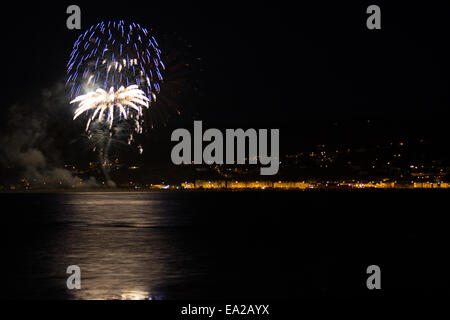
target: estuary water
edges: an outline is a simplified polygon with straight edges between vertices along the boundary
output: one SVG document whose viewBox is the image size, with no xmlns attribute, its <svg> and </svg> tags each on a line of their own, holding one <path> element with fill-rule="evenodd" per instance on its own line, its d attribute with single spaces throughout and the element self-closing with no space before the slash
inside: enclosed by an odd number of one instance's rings
<svg viewBox="0 0 450 320">
<path fill-rule="evenodd" d="M 3 271 L 2 296 L 9 299 L 282 299 L 309 297 L 354 297 L 374 294 L 366 289 L 366 268 L 374 263 L 382 269 L 383 295 L 406 294 L 422 295 L 449 293 L 448 264 L 449 227 L 447 223 L 449 193 L 433 191 L 347 191 L 278 192 L 272 191 L 250 192 L 169 192 L 0 193 L 2 208 L 2 267 Z M 81 267 L 81 290 L 69 290 L 66 285 L 67 269 L 71 264 Z"/>
</svg>

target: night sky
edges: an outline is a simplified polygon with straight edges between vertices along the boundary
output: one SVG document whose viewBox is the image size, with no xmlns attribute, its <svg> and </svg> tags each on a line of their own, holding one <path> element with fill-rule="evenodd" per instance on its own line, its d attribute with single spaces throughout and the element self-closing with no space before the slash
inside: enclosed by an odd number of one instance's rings
<svg viewBox="0 0 450 320">
<path fill-rule="evenodd" d="M 220 299 L 263 301 L 297 298 L 287 309 L 273 305 L 274 313 L 288 310 L 303 311 L 298 302 L 300 298 L 339 298 L 374 297 L 377 304 L 381 297 L 430 297 L 448 293 L 448 227 L 443 208 L 447 205 L 450 182 L 450 151 L 447 131 L 450 113 L 450 6 L 424 1 L 419 4 L 408 1 L 284 1 L 173 1 L 157 0 L 23 2 L 14 0 L 2 4 L 0 24 L 2 97 L 0 101 L 0 197 L 2 201 L 2 262 L 6 283 L 1 285 L 6 299 L 110 299 L 136 297 L 144 299 L 208 299 L 207 305 L 219 305 Z M 76 38 L 92 25 L 109 20 L 135 22 L 153 31 L 168 66 L 159 99 L 151 108 L 176 105 L 182 111 L 179 116 L 171 108 L 129 146 L 123 141 L 108 149 L 112 130 L 105 125 L 105 141 L 94 151 L 85 131 L 86 119 L 72 120 L 74 108 L 66 83 L 66 66 Z M 280 129 L 280 151 L 271 158 L 280 167 L 276 175 L 260 175 L 261 155 L 257 164 L 175 165 L 171 160 L 171 133 L 178 128 L 187 128 L 193 134 L 193 120 L 203 120 L 203 128 Z M 383 269 L 382 292 L 366 290 L 368 266 L 375 264 Z M 66 284 L 68 265 L 82 267 L 83 290 L 70 291 Z M 381 30 L 366 29 L 367 8 L 372 3 L 381 6 Z M 67 8 L 70 4 L 80 5 L 82 30 L 67 30 Z M 140 155 L 136 146 L 142 142 L 145 151 Z"/>
<path fill-rule="evenodd" d="M 131 7 L 131 2 L 77 3 L 82 9 L 82 30 L 102 20 L 118 20 L 135 21 L 154 30 L 163 50 L 180 53 L 181 61 L 193 65 L 183 76 L 186 83 L 195 83 L 195 91 L 177 100 L 183 112 L 181 116 L 169 119 L 167 128 L 156 129 L 150 138 L 153 150 L 160 150 L 167 157 L 168 136 L 173 128 L 183 126 L 191 127 L 193 119 L 203 120 L 205 127 L 234 128 L 281 128 L 281 152 L 302 151 L 318 143 L 350 145 L 383 141 L 387 139 L 426 138 L 444 143 L 450 104 L 449 90 L 450 84 L 448 9 L 440 5 L 418 5 L 407 2 L 396 5 L 379 3 L 382 13 L 382 30 L 371 31 L 366 28 L 366 8 L 371 3 L 349 4 L 320 2 L 314 5 L 298 5 L 276 2 L 269 5 L 258 2 L 244 4 L 240 2 L 170 3 L 151 1 L 141 1 Z M 80 31 L 66 29 L 67 3 L 26 4 L 16 2 L 2 17 L 2 51 L 4 90 L 1 105 L 5 113 L 1 121 L 5 132 L 10 117 L 7 112 L 15 104 L 24 109 L 40 110 L 42 94 L 65 82 L 65 68 L 72 46 Z M 47 120 L 56 125 L 47 132 L 58 147 L 64 149 L 67 139 L 75 139 L 78 128 L 70 121 L 70 106 L 63 101 L 69 97 L 61 97 L 58 107 L 63 109 L 48 114 Z"/>
</svg>

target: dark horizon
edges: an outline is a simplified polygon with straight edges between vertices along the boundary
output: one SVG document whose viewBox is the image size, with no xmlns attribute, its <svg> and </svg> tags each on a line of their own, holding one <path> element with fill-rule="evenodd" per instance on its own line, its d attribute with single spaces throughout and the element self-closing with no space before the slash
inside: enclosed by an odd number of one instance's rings
<svg viewBox="0 0 450 320">
<path fill-rule="evenodd" d="M 389 141 L 404 141 L 414 146 L 419 140 L 425 140 L 430 149 L 429 160 L 449 161 L 447 120 L 450 114 L 450 78 L 449 49 L 446 42 L 445 7 L 390 4 L 383 5 L 382 30 L 368 30 L 365 25 L 367 4 L 305 4 L 298 8 L 280 4 L 266 5 L 229 3 L 217 7 L 203 3 L 175 5 L 156 3 L 141 3 L 134 6 L 122 6 L 79 3 L 82 10 L 82 30 L 67 30 L 65 23 L 67 3 L 35 4 L 26 7 L 30 14 L 20 20 L 6 17 L 2 22 L 7 50 L 2 50 L 7 88 L 1 103 L 4 110 L 0 140 L 4 146 L 3 160 L 19 150 L 39 149 L 47 160 L 59 166 L 72 163 L 84 167 L 95 158 L 83 137 L 83 120 L 72 121 L 69 91 L 65 86 L 66 66 L 74 41 L 84 29 L 99 21 L 123 19 L 137 21 L 155 31 L 165 58 L 171 61 L 165 75 L 168 81 L 162 84 L 161 100 L 154 105 L 155 109 L 163 109 L 152 130 L 147 123 L 146 133 L 139 138 L 146 151 L 140 156 L 134 149 L 120 146 L 118 155 L 130 163 L 139 163 L 143 165 L 170 164 L 170 133 L 178 127 L 191 128 L 194 120 L 202 120 L 206 128 L 280 128 L 280 155 L 310 152 L 323 143 L 331 148 L 374 148 Z M 181 116 L 172 110 L 172 104 L 181 110 Z M 180 89 L 182 94 L 173 93 Z"/>
</svg>

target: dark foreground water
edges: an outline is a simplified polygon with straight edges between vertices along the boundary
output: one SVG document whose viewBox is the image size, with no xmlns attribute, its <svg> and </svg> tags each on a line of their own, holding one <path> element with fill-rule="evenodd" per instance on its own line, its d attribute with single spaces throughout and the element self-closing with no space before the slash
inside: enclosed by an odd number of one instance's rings
<svg viewBox="0 0 450 320">
<path fill-rule="evenodd" d="M 382 272 L 382 295 L 414 295 L 447 294 L 449 290 L 449 249 L 448 192 L 400 191 L 342 192 L 218 192 L 104 193 L 0 194 L 3 250 L 1 254 L 3 298 L 50 299 L 151 299 L 234 298 L 275 299 L 330 296 L 351 297 L 373 294 L 366 289 L 366 267 L 372 264 L 380 265 Z M 70 265 L 79 265 L 82 273 L 82 290 L 66 289 L 66 268 Z"/>
</svg>

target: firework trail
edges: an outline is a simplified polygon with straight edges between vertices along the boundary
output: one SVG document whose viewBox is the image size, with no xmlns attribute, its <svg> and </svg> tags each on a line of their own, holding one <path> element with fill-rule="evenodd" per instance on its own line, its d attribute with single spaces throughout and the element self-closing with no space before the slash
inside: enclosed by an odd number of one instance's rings
<svg viewBox="0 0 450 320">
<path fill-rule="evenodd" d="M 114 132 L 113 128 L 126 124 L 130 128 L 128 136 L 128 145 L 134 141 L 136 134 L 142 133 L 144 118 L 143 108 L 147 108 L 155 102 L 163 81 L 162 71 L 166 69 L 161 57 L 161 51 L 155 38 L 147 29 L 142 27 L 137 23 L 126 24 L 122 19 L 118 21 L 100 22 L 92 26 L 77 38 L 74 44 L 67 66 L 67 79 L 66 83 L 70 88 L 70 95 L 74 98 L 70 103 L 80 103 L 74 113 L 74 119 L 86 115 L 86 131 L 90 139 L 94 139 L 98 134 L 93 134 L 94 125 L 97 132 L 99 127 L 105 128 L 110 133 L 105 135 L 113 138 Z M 107 154 L 111 141 L 100 138 L 103 144 L 96 147 L 103 159 L 107 159 Z M 107 123 L 109 126 L 98 126 L 98 123 Z M 140 153 L 144 150 L 138 146 Z"/>
</svg>

